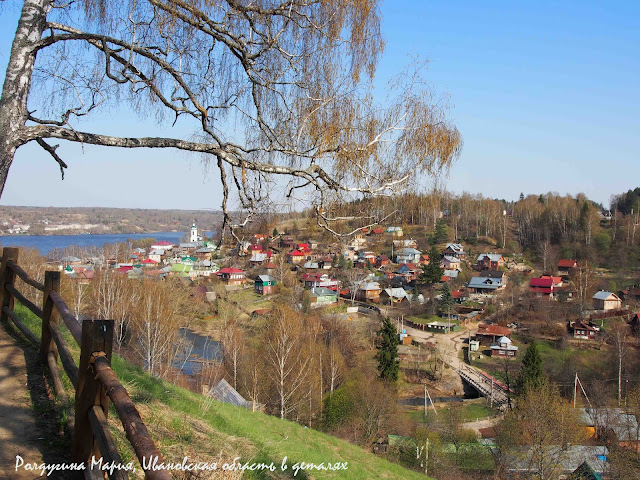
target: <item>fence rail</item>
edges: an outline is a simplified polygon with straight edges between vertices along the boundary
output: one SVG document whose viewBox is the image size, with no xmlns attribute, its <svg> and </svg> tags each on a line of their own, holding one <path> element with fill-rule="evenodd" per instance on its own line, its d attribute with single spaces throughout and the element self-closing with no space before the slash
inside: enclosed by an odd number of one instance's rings
<svg viewBox="0 0 640 480">
<path fill-rule="evenodd" d="M 44 284 L 32 279 L 18 264 L 19 249 L 5 247 L 0 258 L 0 291 L 1 301 L 0 320 L 6 322 L 10 320 L 40 351 L 40 359 L 49 369 L 57 398 L 67 399 L 58 367 L 58 358 L 75 389 L 75 410 L 67 425 L 72 435 L 72 462 L 85 462 L 84 478 L 103 478 L 103 473 L 97 470 L 90 470 L 91 458 L 103 458 L 103 462 L 122 463 L 107 423 L 110 400 L 114 406 L 126 434 L 142 466 L 151 464 L 146 459 L 158 456 L 158 463 L 162 463 L 162 457 L 151 437 L 134 403 L 111 367 L 111 361 L 114 325 L 113 320 L 86 320 L 80 323 L 75 317 L 60 295 L 60 271 L 46 271 Z M 22 322 L 14 312 L 14 303 L 16 299 L 42 320 L 41 339 L 37 338 Z M 16 277 L 43 293 L 43 306 L 39 307 L 24 296 L 15 286 Z M 60 317 L 80 348 L 80 361 L 77 365 L 65 340 L 60 331 L 58 323 Z M 172 477 L 164 470 L 145 470 L 145 478 L 152 480 L 166 480 Z M 115 469 L 112 473 L 107 472 L 110 479 L 122 480 L 128 478 L 124 471 Z"/>
</svg>

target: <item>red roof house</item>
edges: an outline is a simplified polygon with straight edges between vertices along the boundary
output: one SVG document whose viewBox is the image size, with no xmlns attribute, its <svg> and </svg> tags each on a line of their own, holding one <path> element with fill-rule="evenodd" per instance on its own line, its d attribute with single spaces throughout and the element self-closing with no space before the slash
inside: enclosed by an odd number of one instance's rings
<svg viewBox="0 0 640 480">
<path fill-rule="evenodd" d="M 229 285 L 240 285 L 244 284 L 246 280 L 244 271 L 236 268 L 230 267 L 225 267 L 217 272 L 216 274 L 221 280 Z"/>
<path fill-rule="evenodd" d="M 534 278 L 530 279 L 529 286 L 530 292 L 535 294 L 538 296 L 546 295 L 553 296 L 553 291 L 555 287 L 553 278 L 549 277 L 544 278 Z"/>
</svg>

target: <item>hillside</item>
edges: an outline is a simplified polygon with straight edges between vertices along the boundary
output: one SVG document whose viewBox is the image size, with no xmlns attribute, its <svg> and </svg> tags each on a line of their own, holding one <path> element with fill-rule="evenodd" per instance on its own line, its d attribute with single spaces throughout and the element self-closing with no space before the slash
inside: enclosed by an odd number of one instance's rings
<svg viewBox="0 0 640 480">
<path fill-rule="evenodd" d="M 190 462 L 206 462 L 231 463 L 239 456 L 238 462 L 276 464 L 276 472 L 226 472 L 224 478 L 294 478 L 405 479 L 423 479 L 427 477 L 380 458 L 350 443 L 286 420 L 222 403 L 153 377 L 118 356 L 114 356 L 112 366 L 136 405 L 167 462 L 180 462 L 187 455 Z M 113 410 L 109 421 L 124 462 L 136 459 Z M 294 476 L 296 464 L 301 462 L 319 464 L 347 463 L 347 471 L 299 471 Z M 16 304 L 16 311 L 33 332 L 39 336 L 39 319 Z M 174 471 L 174 478 L 222 478 L 219 471 L 192 477 Z M 285 457 L 288 468 L 284 473 L 280 468 Z M 142 470 L 138 468 L 136 475 L 142 479 Z M 75 347 L 75 342 L 68 338 L 70 346 Z M 60 412 L 60 423 L 66 413 Z"/>
</svg>

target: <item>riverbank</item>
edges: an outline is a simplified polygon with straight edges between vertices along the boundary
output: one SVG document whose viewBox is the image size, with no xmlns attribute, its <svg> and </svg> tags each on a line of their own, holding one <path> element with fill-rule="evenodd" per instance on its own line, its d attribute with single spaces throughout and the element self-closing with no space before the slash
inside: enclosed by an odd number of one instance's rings
<svg viewBox="0 0 640 480">
<path fill-rule="evenodd" d="M 158 241 L 164 240 L 169 241 L 175 244 L 179 244 L 186 235 L 186 231 L 160 231 L 162 232 L 128 233 L 102 234 L 97 235 L 89 234 L 61 235 L 22 235 L 0 236 L 0 246 L 5 247 L 14 247 L 35 248 L 39 250 L 42 255 L 46 256 L 54 249 L 63 249 L 71 246 L 84 247 L 93 247 L 100 248 L 106 244 L 119 243 L 145 238 L 154 238 Z M 214 232 L 205 232 L 206 235 L 210 235 Z"/>
</svg>

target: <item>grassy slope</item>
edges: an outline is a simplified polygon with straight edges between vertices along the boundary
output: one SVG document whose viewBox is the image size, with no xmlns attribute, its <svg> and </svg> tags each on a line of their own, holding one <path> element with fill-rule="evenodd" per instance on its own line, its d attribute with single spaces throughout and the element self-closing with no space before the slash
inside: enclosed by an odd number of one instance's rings
<svg viewBox="0 0 640 480">
<path fill-rule="evenodd" d="M 294 478 L 405 479 L 424 479 L 424 476 L 382 459 L 348 442 L 279 418 L 218 402 L 150 376 L 141 369 L 114 355 L 112 366 L 138 407 L 148 428 L 167 461 L 180 461 L 186 455 L 194 462 L 229 462 L 239 456 L 243 461 L 268 463 L 272 461 L 279 466 L 286 455 L 289 468 L 286 474 L 271 474 L 245 473 L 244 478 L 278 478 L 292 476 L 291 469 L 296 462 L 326 463 L 348 462 L 348 470 L 340 472 L 313 472 L 307 475 L 300 473 Z M 112 431 L 125 462 L 133 458 L 133 453 L 123 433 L 113 407 L 109 416 Z M 16 311 L 29 327 L 39 336 L 40 320 L 25 309 L 17 307 Z M 74 353 L 78 356 L 78 348 L 67 334 L 67 340 Z"/>
</svg>

